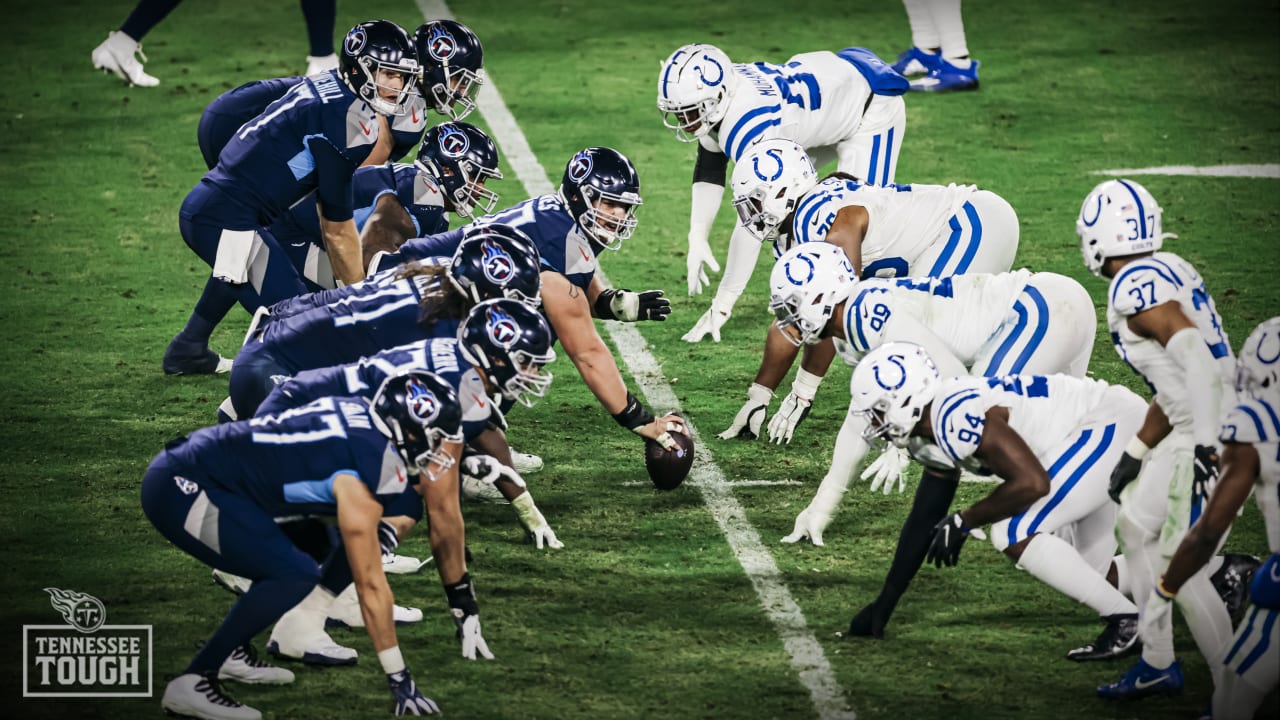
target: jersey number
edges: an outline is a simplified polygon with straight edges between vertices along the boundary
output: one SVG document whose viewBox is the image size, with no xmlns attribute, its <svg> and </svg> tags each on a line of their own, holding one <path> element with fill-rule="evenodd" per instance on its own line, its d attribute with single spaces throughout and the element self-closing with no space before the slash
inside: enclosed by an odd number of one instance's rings
<svg viewBox="0 0 1280 720">
<path fill-rule="evenodd" d="M 810 73 L 786 73 L 763 64 L 757 64 L 757 68 L 766 74 L 773 75 L 774 82 L 784 100 L 788 103 L 798 105 L 801 109 L 818 110 L 821 106 L 821 93 L 815 76 Z M 799 63 L 788 63 L 788 67 L 798 67 Z M 797 87 L 799 91 L 793 91 L 792 87 Z"/>
<path fill-rule="evenodd" d="M 1141 311 L 1149 305 L 1154 305 L 1156 301 L 1154 289 L 1154 281 L 1148 281 L 1143 283 L 1139 287 L 1130 288 L 1128 292 L 1135 300 L 1136 304 L 1135 311 Z M 1145 294 L 1143 291 L 1144 287 L 1146 290 Z"/>
</svg>

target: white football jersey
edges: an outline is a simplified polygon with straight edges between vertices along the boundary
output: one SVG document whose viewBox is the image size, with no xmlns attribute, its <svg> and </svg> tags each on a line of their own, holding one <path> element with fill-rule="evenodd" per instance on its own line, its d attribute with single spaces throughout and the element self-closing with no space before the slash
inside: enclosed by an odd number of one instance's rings
<svg viewBox="0 0 1280 720">
<path fill-rule="evenodd" d="M 1008 408 L 1010 426 L 1027 444 L 1043 464 L 1048 460 L 1046 456 L 1080 426 L 1085 417 L 1100 407 L 1111 386 L 1101 381 L 1064 375 L 1025 375 L 994 378 L 960 376 L 943 380 L 931 408 L 931 424 L 935 437 L 932 443 L 920 441 L 910 443 L 909 452 L 926 465 L 938 466 L 940 457 L 971 472 L 990 473 L 974 455 L 983 436 L 986 412 L 995 405 Z"/>
<path fill-rule="evenodd" d="M 842 356 L 853 364 L 867 352 L 887 342 L 913 339 L 894 335 L 895 317 L 909 316 L 935 334 L 967 369 L 971 367 L 986 344 L 1010 319 L 1013 305 L 1033 274 L 1029 270 L 1021 269 L 1010 273 L 961 275 L 944 278 L 876 278 L 859 281 L 845 306 L 843 328 L 853 357 Z"/>
<path fill-rule="evenodd" d="M 785 244 L 824 241 L 840 209 L 853 205 L 864 207 L 868 214 L 868 229 L 861 245 L 861 260 L 864 271 L 875 262 L 890 258 L 900 258 L 900 267 L 893 268 L 898 276 L 925 275 L 925 269 L 914 267 L 915 261 L 941 238 L 961 230 L 948 222 L 979 189 L 971 185 L 892 185 L 881 187 L 838 178 L 827 178 L 802 198 L 796 209 L 790 233 L 790 243 L 778 242 L 779 246 Z"/>
<path fill-rule="evenodd" d="M 761 139 L 786 138 L 807 149 L 834 145 L 851 137 L 856 133 L 872 94 L 872 89 L 861 73 L 849 62 L 827 50 L 794 55 L 786 64 L 758 63 L 733 65 L 733 70 L 738 76 L 735 90 L 718 129 L 699 140 L 707 150 L 722 152 L 736 163 L 750 144 Z"/>
<path fill-rule="evenodd" d="M 1270 553 L 1280 552 L 1280 397 L 1245 400 L 1229 410 L 1224 418 L 1219 439 L 1223 442 L 1251 444 L 1257 451 L 1259 458 L 1259 471 L 1254 494 L 1258 507 L 1263 515 Z"/>
<path fill-rule="evenodd" d="M 1234 357 L 1220 317 L 1200 275 L 1189 263 L 1173 253 L 1158 252 L 1149 257 L 1130 262 L 1112 279 L 1108 294 L 1107 318 L 1113 342 L 1122 359 L 1144 377 L 1155 393 L 1157 402 L 1175 428 L 1191 433 L 1192 417 L 1186 385 L 1191 381 L 1158 341 L 1138 336 L 1128 326 L 1128 318 L 1150 308 L 1169 302 L 1178 302 L 1184 313 L 1195 323 L 1211 353 L 1221 364 L 1224 406 L 1233 398 Z"/>
</svg>

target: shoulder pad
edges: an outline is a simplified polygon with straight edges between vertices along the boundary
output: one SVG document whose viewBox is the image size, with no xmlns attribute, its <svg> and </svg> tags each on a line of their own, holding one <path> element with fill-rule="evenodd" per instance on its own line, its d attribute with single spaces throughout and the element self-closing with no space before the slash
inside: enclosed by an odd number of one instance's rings
<svg viewBox="0 0 1280 720">
<path fill-rule="evenodd" d="M 892 316 L 893 298 L 885 284 L 872 280 L 859 283 L 859 291 L 847 304 L 844 318 L 846 339 L 858 352 L 865 353 L 885 342 L 884 329 L 887 322 Z"/>
<path fill-rule="evenodd" d="M 1109 291 L 1109 301 L 1112 308 L 1122 316 L 1130 316 L 1147 309 L 1175 300 L 1182 282 L 1164 265 L 1147 259 L 1143 259 L 1128 264 L 1113 278 Z"/>
<path fill-rule="evenodd" d="M 1224 417 L 1219 437 L 1220 441 L 1247 444 L 1276 443 L 1280 438 L 1280 416 L 1272 405 L 1264 400 L 1253 399 L 1241 403 L 1230 409 Z"/>
<path fill-rule="evenodd" d="M 982 403 L 980 390 L 971 383 L 960 383 L 944 382 L 933 404 L 931 415 L 932 426 L 935 436 L 935 442 L 952 461 L 960 463 L 973 455 L 980 444 L 985 427 L 985 408 Z"/>
</svg>

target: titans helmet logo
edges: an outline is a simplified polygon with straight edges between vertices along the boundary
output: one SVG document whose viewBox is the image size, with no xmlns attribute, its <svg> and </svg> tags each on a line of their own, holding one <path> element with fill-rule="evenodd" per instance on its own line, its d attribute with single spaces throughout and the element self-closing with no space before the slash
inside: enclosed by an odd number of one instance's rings
<svg viewBox="0 0 1280 720">
<path fill-rule="evenodd" d="M 442 126 L 442 132 L 439 142 L 439 147 L 445 156 L 456 159 L 463 156 L 469 149 L 469 138 L 464 131 L 456 127 Z"/>
<path fill-rule="evenodd" d="M 428 41 L 428 50 L 430 55 L 437 60 L 443 62 L 452 57 L 457 51 L 457 43 L 454 37 L 442 27 L 438 26 L 432 29 L 432 33 Z"/>
<path fill-rule="evenodd" d="M 887 391 L 892 391 L 900 388 L 905 384 L 906 374 L 905 368 L 903 364 L 903 356 L 899 355 L 890 355 L 885 359 L 884 363 L 873 366 L 873 371 L 874 379 L 880 387 Z M 881 370 L 889 365 L 896 367 L 895 373 L 887 373 L 890 378 L 887 382 L 881 375 Z M 896 383 L 892 380 L 896 374 Z"/>
<path fill-rule="evenodd" d="M 782 174 L 784 165 L 777 149 L 769 149 L 763 154 L 775 162 L 776 166 L 770 172 L 762 171 L 760 164 L 761 156 L 758 155 L 753 158 L 752 167 L 756 176 L 763 181 L 770 182 L 777 180 Z"/>
<path fill-rule="evenodd" d="M 491 240 L 485 240 L 483 244 L 483 271 L 486 278 L 498 285 L 504 286 L 513 278 L 515 271 L 513 259 L 498 244 Z"/>
<path fill-rule="evenodd" d="M 348 55 L 353 56 L 357 54 L 365 47 L 367 40 L 367 34 L 365 28 L 357 26 L 348 33 L 344 41 L 344 52 Z"/>
<path fill-rule="evenodd" d="M 52 605 L 73 628 L 82 633 L 91 633 L 100 628 L 105 622 L 105 608 L 102 602 L 93 596 L 75 591 L 55 588 L 44 588 L 50 595 Z"/>
<path fill-rule="evenodd" d="M 813 261 L 808 255 L 800 254 L 788 261 L 784 267 L 784 273 L 788 281 L 797 286 L 801 286 L 810 281 L 815 276 L 815 266 Z"/>
<path fill-rule="evenodd" d="M 704 54 L 701 59 L 705 62 L 693 66 L 692 69 L 698 72 L 702 84 L 708 87 L 714 87 L 718 86 L 723 82 L 725 69 L 714 59 L 708 55 Z M 714 69 L 714 79 L 708 77 L 708 70 Z"/>
<path fill-rule="evenodd" d="M 495 307 L 488 310 L 486 314 L 486 330 L 491 340 L 497 345 L 505 350 L 510 350 L 519 336 L 519 329 L 513 317 L 507 312 Z"/>
<path fill-rule="evenodd" d="M 440 406 L 439 401 L 435 395 L 425 384 L 418 380 L 412 379 L 406 384 L 407 396 L 407 408 L 414 419 L 425 425 L 435 420 L 439 413 Z"/>
<path fill-rule="evenodd" d="M 568 168 L 568 176 L 572 183 L 579 184 L 585 180 L 592 170 L 592 160 L 591 155 L 584 150 L 578 153 L 570 162 Z"/>
</svg>

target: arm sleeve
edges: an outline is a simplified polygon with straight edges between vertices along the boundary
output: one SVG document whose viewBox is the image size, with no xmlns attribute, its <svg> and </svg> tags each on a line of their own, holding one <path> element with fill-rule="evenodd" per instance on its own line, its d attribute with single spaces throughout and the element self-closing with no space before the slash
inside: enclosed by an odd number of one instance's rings
<svg viewBox="0 0 1280 720">
<path fill-rule="evenodd" d="M 690 220 L 690 239 L 705 241 L 709 238 L 710 232 L 723 197 L 725 190 L 724 184 L 717 185 L 705 182 L 695 182 L 692 186 Z"/>
<path fill-rule="evenodd" d="M 1183 370 L 1187 379 L 1187 392 L 1193 420 L 1193 435 L 1196 445 L 1214 445 L 1217 438 L 1222 416 L 1222 390 L 1223 382 L 1220 365 L 1213 357 L 1197 328 L 1184 328 L 1171 337 L 1165 347 L 1170 356 Z"/>
<path fill-rule="evenodd" d="M 716 303 L 723 307 L 732 308 L 738 298 L 744 291 L 751 277 L 758 259 L 762 243 L 739 223 L 734 229 L 730 239 L 728 255 L 725 262 L 724 274 L 716 295 Z"/>
<path fill-rule="evenodd" d="M 356 167 L 330 143 L 322 137 L 313 137 L 307 140 L 308 147 L 315 162 L 317 182 L 317 199 L 320 204 L 323 218 L 331 222 L 339 222 L 353 219 L 352 178 Z"/>
<path fill-rule="evenodd" d="M 699 142 L 697 157 L 695 163 L 693 180 L 695 184 L 706 183 L 724 188 L 726 184 L 728 157 L 717 149 L 708 149 Z"/>
</svg>

